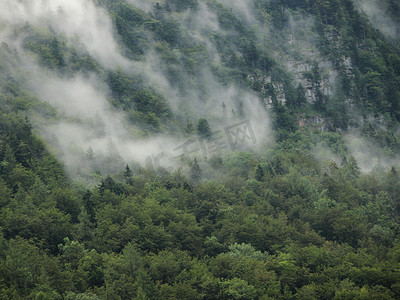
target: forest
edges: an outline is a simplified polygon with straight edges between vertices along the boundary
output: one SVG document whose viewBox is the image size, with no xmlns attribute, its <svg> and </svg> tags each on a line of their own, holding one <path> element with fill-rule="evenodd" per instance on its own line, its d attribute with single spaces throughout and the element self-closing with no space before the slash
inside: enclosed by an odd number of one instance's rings
<svg viewBox="0 0 400 300">
<path fill-rule="evenodd" d="M 400 299 L 400 6 L 397 1 L 353 0 L 158 0 L 19 1 L 4 0 L 0 9 L 0 299 L 68 300 L 123 299 Z"/>
</svg>

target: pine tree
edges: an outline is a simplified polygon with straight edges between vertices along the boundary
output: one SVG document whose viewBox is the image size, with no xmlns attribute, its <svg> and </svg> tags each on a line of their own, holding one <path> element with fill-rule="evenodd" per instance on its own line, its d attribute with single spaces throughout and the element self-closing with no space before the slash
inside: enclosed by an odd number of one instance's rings
<svg viewBox="0 0 400 300">
<path fill-rule="evenodd" d="M 127 163 L 125 170 L 124 175 L 126 183 L 131 185 L 132 183 L 132 179 L 133 173 L 130 168 L 128 164 Z"/>
<path fill-rule="evenodd" d="M 305 90 L 302 84 L 300 83 L 297 88 L 296 91 L 296 106 L 300 107 L 306 104 L 307 100 L 305 94 Z"/>
<path fill-rule="evenodd" d="M 198 162 L 196 158 L 195 158 L 191 166 L 190 175 L 191 178 L 193 182 L 199 182 L 201 179 L 202 175 L 202 171 Z"/>
<path fill-rule="evenodd" d="M 113 178 L 109 175 L 108 175 L 105 179 L 101 180 L 101 183 L 99 187 L 99 192 L 100 190 L 101 195 L 103 195 L 105 190 L 109 190 L 109 191 L 118 195 L 120 195 L 124 192 L 123 191 L 120 184 L 115 182 Z"/>
<path fill-rule="evenodd" d="M 192 120 L 187 120 L 187 124 L 185 130 L 185 132 L 189 134 L 194 133 L 195 130 Z"/>
<path fill-rule="evenodd" d="M 88 160 L 93 161 L 95 158 L 95 154 L 93 148 L 89 146 L 88 150 L 86 151 L 86 155 L 88 159 Z"/>
<path fill-rule="evenodd" d="M 211 131 L 210 127 L 207 120 L 203 118 L 200 118 L 198 122 L 197 128 L 197 132 L 200 137 L 204 139 L 211 139 L 212 134 Z"/>
</svg>

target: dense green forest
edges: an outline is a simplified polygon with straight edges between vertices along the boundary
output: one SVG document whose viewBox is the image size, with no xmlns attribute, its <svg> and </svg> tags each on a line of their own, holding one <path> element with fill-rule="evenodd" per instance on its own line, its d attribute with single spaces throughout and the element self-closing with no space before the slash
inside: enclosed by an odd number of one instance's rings
<svg viewBox="0 0 400 300">
<path fill-rule="evenodd" d="M 0 299 L 379 299 L 400 299 L 400 7 L 396 1 L 325 0 L 171 0 L 159 1 L 127 0 L 53 1 L 5 1 L 0 11 Z"/>
</svg>

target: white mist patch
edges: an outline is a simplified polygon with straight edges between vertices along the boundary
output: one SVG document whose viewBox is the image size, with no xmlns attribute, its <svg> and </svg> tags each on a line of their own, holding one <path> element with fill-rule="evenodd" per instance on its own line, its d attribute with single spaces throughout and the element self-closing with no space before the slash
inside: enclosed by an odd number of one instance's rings
<svg viewBox="0 0 400 300">
<path fill-rule="evenodd" d="M 54 148 L 59 158 L 64 162 L 67 171 L 73 178 L 80 172 L 82 176 L 100 169 L 104 174 L 109 173 L 113 173 L 121 171 L 126 163 L 134 161 L 139 162 L 144 166 L 149 157 L 153 158 L 165 151 L 172 151 L 180 141 L 166 136 L 154 137 L 150 139 L 140 139 L 128 133 L 125 128 L 120 126 L 118 134 L 113 134 L 109 132 L 99 136 L 94 127 L 90 124 L 86 124 L 78 121 L 66 120 L 41 128 L 41 131 L 44 135 L 46 142 Z M 94 160 L 97 165 L 88 167 L 90 160 L 88 156 L 89 150 L 93 152 Z M 172 160 L 163 160 L 161 166 L 177 167 Z M 104 165 L 107 161 L 111 163 L 112 167 Z M 89 170 L 82 170 L 85 166 Z"/>
<path fill-rule="evenodd" d="M 162 4 L 165 1 L 161 0 L 127 0 L 127 2 L 144 11 L 149 12 L 153 10 L 153 9 L 156 5 L 158 3 Z"/>
<path fill-rule="evenodd" d="M 381 1 L 373 0 L 353 0 L 354 4 L 359 10 L 364 12 L 369 18 L 372 24 L 376 27 L 385 35 L 390 38 L 397 39 L 400 37 L 399 34 L 400 32 L 398 26 L 387 14 L 388 8 L 386 4 Z"/>
<path fill-rule="evenodd" d="M 207 118 L 213 130 L 228 127 L 243 119 L 249 119 L 259 140 L 266 141 L 272 138 L 272 128 L 269 117 L 258 96 L 249 90 L 232 84 L 223 86 L 213 74 L 208 63 L 219 62 L 219 56 L 215 44 L 210 38 L 214 33 L 222 34 L 227 33 L 220 29 L 217 16 L 204 2 L 200 2 L 196 10 L 189 10 L 172 16 L 181 24 L 184 24 L 186 31 L 196 45 L 204 45 L 207 50 L 208 57 L 204 64 L 200 66 L 195 78 L 189 78 L 183 69 L 177 69 L 177 72 L 181 72 L 185 82 L 176 86 L 168 80 L 166 73 L 162 66 L 163 62 L 155 47 L 155 42 L 152 49 L 147 52 L 144 60 L 135 62 L 131 72 L 139 75 L 145 79 L 146 84 L 157 90 L 161 94 L 165 96 L 174 113 L 178 116 L 193 120 L 195 126 L 198 118 Z M 129 1 L 136 6 L 141 1 Z M 236 9 L 245 3 L 235 5 Z M 181 88 L 182 84 L 185 88 L 183 92 Z M 175 52 L 178 58 L 179 52 Z M 189 83 L 193 80 L 194 84 Z"/>
<path fill-rule="evenodd" d="M 340 165 L 342 161 L 341 160 L 329 147 L 320 143 L 313 147 L 312 152 L 315 158 L 321 163 L 331 162 L 335 162 L 338 165 Z"/>
<path fill-rule="evenodd" d="M 272 137 L 272 127 L 270 123 L 270 118 L 257 95 L 234 85 L 225 86 L 221 85 L 206 65 L 202 71 L 197 75 L 197 79 L 204 84 L 204 89 L 197 89 L 189 86 L 185 91 L 184 96 L 180 93 L 179 89 L 172 86 L 160 69 L 161 60 L 154 51 L 147 55 L 143 62 L 135 62 L 135 72 L 139 72 L 146 80 L 149 85 L 166 97 L 171 108 L 177 116 L 182 116 L 189 113 L 188 118 L 193 118 L 195 122 L 199 118 L 207 118 L 213 129 L 222 128 L 233 125 L 240 120 L 247 119 L 251 121 L 253 125 L 253 129 L 259 141 L 269 141 Z"/>
<path fill-rule="evenodd" d="M 249 25 L 253 25 L 257 24 L 257 22 L 252 11 L 253 7 L 253 1 L 251 0 L 217 0 L 217 3 L 218 2 L 229 8 L 238 16 Z"/>
<path fill-rule="evenodd" d="M 366 139 L 354 134 L 350 134 L 345 137 L 346 144 L 350 152 L 356 160 L 361 171 L 365 173 L 371 172 L 374 168 L 388 168 L 392 166 L 400 164 L 400 155 L 391 153 L 383 148 L 373 144 Z"/>
<path fill-rule="evenodd" d="M 14 12 L 11 16 L 0 9 L 0 18 L 4 21 L 20 27 L 26 22 L 39 27 L 50 25 L 57 32 L 76 40 L 76 44 L 83 43 L 94 57 L 98 59 L 106 66 L 113 67 L 119 64 L 130 65 L 130 71 L 144 78 L 147 86 L 153 88 L 166 98 L 176 115 L 182 118 L 188 116 L 196 127 L 199 118 L 207 118 L 212 130 L 224 130 L 248 119 L 256 138 L 256 144 L 253 140 L 248 143 L 255 150 L 271 139 L 272 131 L 269 117 L 257 95 L 246 89 L 235 85 L 223 86 L 214 76 L 208 64 L 202 65 L 196 78 L 203 86 L 188 85 L 184 92 L 171 85 L 161 67 L 161 60 L 155 49 L 148 51 L 143 61 L 128 61 L 119 54 L 117 45 L 113 38 L 111 21 L 105 10 L 96 6 L 92 0 L 82 1 L 75 0 L 65 1 L 60 0 L 48 1 L 43 0 L 21 1 L 6 0 L 0 7 Z M 139 161 L 143 166 L 150 157 L 154 162 L 164 152 L 167 156 L 159 166 L 180 167 L 180 163 L 169 157 L 180 155 L 174 149 L 187 142 L 189 137 L 172 137 L 166 134 L 147 138 L 140 137 L 140 130 L 129 124 L 123 111 L 118 111 L 110 105 L 108 98 L 110 93 L 103 79 L 97 78 L 95 74 L 65 77 L 39 67 L 27 58 L 22 48 L 18 48 L 23 61 L 20 67 L 30 70 L 28 85 L 42 100 L 51 103 L 60 113 L 60 118 L 55 120 L 39 120 L 36 124 L 42 132 L 47 143 L 54 149 L 58 156 L 64 163 L 69 174 L 74 177 L 78 171 L 85 175 L 99 168 L 103 174 L 119 172 L 124 162 Z M 192 16 L 194 21 L 188 32 L 196 42 L 206 44 L 209 51 L 217 53 L 209 36 L 213 32 L 220 32 L 217 17 L 205 4 L 200 4 L 198 12 L 187 12 L 174 16 L 184 21 Z M 142 10 L 153 1 L 130 1 L 135 5 L 143 5 Z M 11 43 L 18 40 L 10 38 L 11 34 L 7 37 Z M 198 139 L 194 133 L 191 138 Z M 96 159 L 90 158 L 92 152 Z"/>
<path fill-rule="evenodd" d="M 95 155 L 103 161 L 114 161 L 115 164 L 133 161 L 138 161 L 144 165 L 148 157 L 162 152 L 168 149 L 174 149 L 181 141 L 167 135 L 155 137 L 148 139 L 141 139 L 130 131 L 135 128 L 127 124 L 124 113 L 111 107 L 106 97 L 108 91 L 94 75 L 89 78 L 78 75 L 71 78 L 62 78 L 54 75 L 50 77 L 44 70 L 37 67 L 32 67 L 32 72 L 34 79 L 29 82 L 30 87 L 43 101 L 47 101 L 60 111 L 64 117 L 60 120 L 54 120 L 39 126 L 47 143 L 51 145 L 65 164 L 67 171 L 73 176 L 87 163 L 85 159 L 88 149 L 92 149 Z M 105 172 L 119 171 L 121 166 L 113 165 L 113 169 L 108 169 L 99 163 L 98 168 Z"/>
<path fill-rule="evenodd" d="M 149 50 L 146 54 L 145 60 L 141 61 L 137 61 L 133 62 L 133 72 L 145 78 L 147 85 L 157 90 L 163 94 L 168 100 L 170 105 L 176 105 L 175 100 L 178 96 L 176 91 L 172 89 L 166 77 L 160 70 L 160 66 L 162 62 L 159 56 L 155 52 L 154 50 Z"/>
<path fill-rule="evenodd" d="M 14 25 L 23 25 L 27 23 L 36 26 L 50 27 L 58 33 L 64 34 L 76 42 L 76 46 L 83 44 L 91 54 L 105 66 L 111 68 L 119 65 L 124 66 L 130 63 L 119 53 L 118 46 L 113 36 L 113 30 L 111 18 L 105 10 L 97 5 L 91 0 L 54 0 L 50 1 L 46 0 L 33 0 L 29 1 L 17 0 L 2 0 L 0 3 L 0 22 L 4 22 Z"/>
<path fill-rule="evenodd" d="M 224 32 L 219 25 L 218 18 L 215 12 L 211 11 L 207 4 L 200 2 L 198 8 L 194 13 L 190 11 L 185 14 L 182 19 L 182 22 L 188 30 L 187 32 L 189 36 L 199 43 L 204 44 L 207 48 L 209 55 L 209 59 L 216 63 L 220 63 L 220 59 L 218 51 L 216 47 L 210 39 L 211 34 L 219 33 L 219 34 Z"/>
<path fill-rule="evenodd" d="M 200 32 L 220 32 L 220 28 L 217 15 L 212 11 L 208 8 L 207 4 L 200 2 L 198 9 L 195 14 L 188 14 L 186 22 L 188 26 L 190 26 Z"/>
<path fill-rule="evenodd" d="M 76 76 L 70 79 L 68 78 L 62 80 L 53 77 L 49 78 L 43 78 L 38 82 L 34 81 L 31 88 L 41 99 L 50 103 L 61 110 L 69 116 L 76 118 L 95 118 L 98 114 L 107 111 L 107 107 L 108 105 L 104 95 L 84 78 L 80 76 Z M 101 117 L 105 117 L 103 113 Z"/>
</svg>

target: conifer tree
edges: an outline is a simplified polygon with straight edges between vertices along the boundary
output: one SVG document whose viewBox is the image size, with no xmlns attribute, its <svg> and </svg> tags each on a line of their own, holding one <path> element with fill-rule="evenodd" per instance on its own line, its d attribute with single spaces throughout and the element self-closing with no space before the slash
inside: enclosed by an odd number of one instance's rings
<svg viewBox="0 0 400 300">
<path fill-rule="evenodd" d="M 191 178 L 193 182 L 199 182 L 201 180 L 202 172 L 202 171 L 198 162 L 196 158 L 195 158 L 191 166 L 190 175 Z"/>
<path fill-rule="evenodd" d="M 200 118 L 197 125 L 197 132 L 200 137 L 204 139 L 211 139 L 212 133 L 209 124 L 207 120 L 203 118 Z"/>
<path fill-rule="evenodd" d="M 132 184 L 132 179 L 133 173 L 128 164 L 127 163 L 124 174 L 125 180 L 127 184 Z"/>
</svg>

